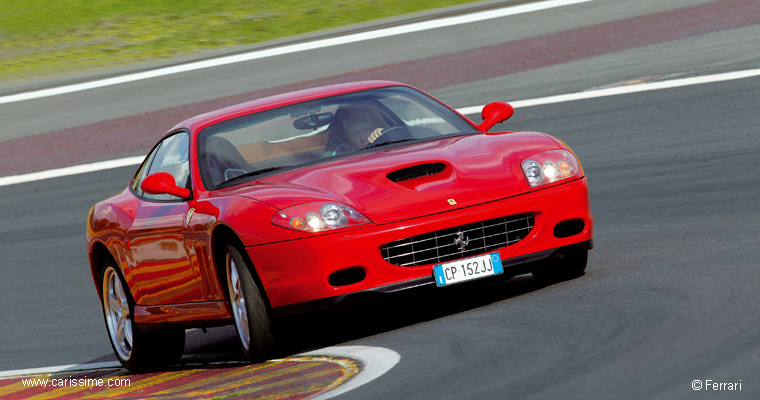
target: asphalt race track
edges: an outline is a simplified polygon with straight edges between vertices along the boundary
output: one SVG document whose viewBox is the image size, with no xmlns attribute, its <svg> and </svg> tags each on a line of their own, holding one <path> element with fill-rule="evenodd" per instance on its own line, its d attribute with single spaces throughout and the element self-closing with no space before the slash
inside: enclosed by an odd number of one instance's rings
<svg viewBox="0 0 760 400">
<path fill-rule="evenodd" d="M 505 130 L 535 130 L 549 133 L 568 143 L 578 155 L 589 178 L 596 241 L 585 276 L 541 288 L 529 275 L 508 280 L 409 292 L 360 307 L 349 307 L 282 322 L 283 357 L 329 346 L 370 346 L 394 351 L 401 360 L 381 376 L 338 397 L 359 399 L 566 398 L 642 399 L 760 398 L 760 98 L 760 76 L 675 88 L 517 108 L 515 116 L 500 127 Z M 0 177 L 146 153 L 158 137 L 184 117 L 266 93 L 355 79 L 391 79 L 411 83 L 455 107 L 479 106 L 493 100 L 512 101 L 760 68 L 760 0 L 641 0 L 599 0 L 529 13 L 285 55 L 39 99 L 0 104 Z M 0 371 L 115 360 L 108 342 L 95 289 L 87 265 L 84 231 L 89 206 L 125 188 L 136 167 L 132 166 L 0 187 Z M 225 328 L 189 332 L 184 361 L 189 364 L 240 360 L 233 332 Z M 44 83 L 30 82 L 26 86 L 0 87 L 0 96 L 41 88 Z M 510 1 L 484 3 L 495 9 Z"/>
</svg>

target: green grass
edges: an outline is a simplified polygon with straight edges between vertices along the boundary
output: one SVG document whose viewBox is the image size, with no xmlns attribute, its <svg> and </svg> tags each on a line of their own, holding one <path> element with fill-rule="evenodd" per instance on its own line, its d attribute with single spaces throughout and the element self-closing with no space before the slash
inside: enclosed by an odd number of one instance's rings
<svg viewBox="0 0 760 400">
<path fill-rule="evenodd" d="M 212 0 L 0 0 L 0 81 L 7 82 L 83 73 L 109 68 L 171 59 L 213 50 L 256 43 L 289 36 L 425 10 L 472 2 L 468 0 L 278 0 L 271 1 Z"/>
</svg>

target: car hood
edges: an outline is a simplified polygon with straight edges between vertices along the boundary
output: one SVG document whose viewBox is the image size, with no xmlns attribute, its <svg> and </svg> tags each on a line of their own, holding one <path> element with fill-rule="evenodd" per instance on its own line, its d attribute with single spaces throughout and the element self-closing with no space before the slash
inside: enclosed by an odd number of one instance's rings
<svg viewBox="0 0 760 400">
<path fill-rule="evenodd" d="M 558 144 L 547 135 L 534 132 L 513 132 L 506 134 L 479 134 L 446 138 L 356 155 L 279 173 L 236 187 L 228 193 L 255 199 L 279 209 L 315 201 L 337 201 L 351 206 L 379 224 L 439 213 L 472 206 L 522 194 L 530 190 L 519 164 L 524 158 L 541 151 L 559 148 Z"/>
</svg>

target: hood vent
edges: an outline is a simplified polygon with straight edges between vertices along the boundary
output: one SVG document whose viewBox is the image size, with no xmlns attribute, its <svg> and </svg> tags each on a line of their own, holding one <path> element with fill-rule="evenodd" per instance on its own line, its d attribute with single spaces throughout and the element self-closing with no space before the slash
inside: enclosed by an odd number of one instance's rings
<svg viewBox="0 0 760 400">
<path fill-rule="evenodd" d="M 387 178 L 392 181 L 397 183 L 440 173 L 445 169 L 445 163 L 429 163 L 427 164 L 422 164 L 400 169 L 387 174 Z"/>
</svg>

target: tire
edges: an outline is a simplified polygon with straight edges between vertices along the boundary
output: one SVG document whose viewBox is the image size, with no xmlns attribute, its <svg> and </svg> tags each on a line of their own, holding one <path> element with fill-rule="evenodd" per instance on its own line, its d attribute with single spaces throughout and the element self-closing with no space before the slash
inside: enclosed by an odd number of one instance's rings
<svg viewBox="0 0 760 400">
<path fill-rule="evenodd" d="M 532 271 L 532 274 L 535 280 L 542 284 L 551 284 L 576 278 L 584 275 L 588 259 L 588 250 L 570 250 L 555 254 L 552 260 L 548 265 L 544 265 Z"/>
<path fill-rule="evenodd" d="M 134 322 L 134 300 L 124 284 L 123 276 L 112 260 L 107 260 L 103 265 L 101 270 L 102 304 L 105 323 L 108 334 L 114 353 L 122 365 L 130 371 L 154 370 L 179 361 L 183 353 L 185 341 L 185 334 L 183 329 L 176 329 L 146 332 L 139 329 Z"/>
<path fill-rule="evenodd" d="M 238 338 L 243 352 L 248 359 L 255 362 L 265 361 L 274 355 L 275 348 L 274 337 L 272 333 L 272 327 L 267 306 L 255 279 L 250 265 L 235 246 L 226 245 L 225 267 L 230 304 L 234 318 Z"/>
</svg>

